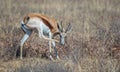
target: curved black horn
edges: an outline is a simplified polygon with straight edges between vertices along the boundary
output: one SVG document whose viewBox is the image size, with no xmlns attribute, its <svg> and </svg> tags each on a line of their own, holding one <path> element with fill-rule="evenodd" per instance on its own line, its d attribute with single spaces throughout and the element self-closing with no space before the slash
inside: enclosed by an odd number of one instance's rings
<svg viewBox="0 0 120 72">
<path fill-rule="evenodd" d="M 62 32 L 63 31 L 63 27 L 62 22 L 61 20 L 60 25 L 58 22 L 58 29 Z"/>
<path fill-rule="evenodd" d="M 71 27 L 72 27 L 70 23 L 69 23 L 67 28 L 65 32 L 70 31 Z"/>
<path fill-rule="evenodd" d="M 63 31 L 63 22 L 61 20 L 61 31 Z"/>
</svg>

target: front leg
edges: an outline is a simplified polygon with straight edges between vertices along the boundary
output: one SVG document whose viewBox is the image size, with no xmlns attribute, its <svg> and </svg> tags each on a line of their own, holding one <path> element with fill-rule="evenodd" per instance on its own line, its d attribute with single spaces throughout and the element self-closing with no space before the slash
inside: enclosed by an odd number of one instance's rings
<svg viewBox="0 0 120 72">
<path fill-rule="evenodd" d="M 51 41 L 49 41 L 49 45 L 50 57 L 51 60 L 54 60 L 52 56 L 52 50 L 51 45 Z"/>
<path fill-rule="evenodd" d="M 49 43 L 49 45 L 50 57 L 51 60 L 54 60 L 52 56 L 52 52 L 51 43 L 53 41 L 50 40 Z M 52 39 L 52 35 L 50 31 L 49 33 L 49 39 L 51 39 Z"/>
<path fill-rule="evenodd" d="M 48 38 L 43 35 L 42 36 L 43 38 L 50 41 L 54 41 L 59 43 L 59 41 L 57 40 Z"/>
<path fill-rule="evenodd" d="M 43 38 L 47 40 L 52 41 L 58 42 L 60 41 L 50 38 L 44 36 L 43 31 L 42 29 L 38 28 L 39 36 L 41 38 Z"/>
<path fill-rule="evenodd" d="M 54 49 L 55 54 L 58 60 L 60 60 L 57 49 L 55 43 L 55 41 L 52 41 L 52 45 Z"/>
</svg>

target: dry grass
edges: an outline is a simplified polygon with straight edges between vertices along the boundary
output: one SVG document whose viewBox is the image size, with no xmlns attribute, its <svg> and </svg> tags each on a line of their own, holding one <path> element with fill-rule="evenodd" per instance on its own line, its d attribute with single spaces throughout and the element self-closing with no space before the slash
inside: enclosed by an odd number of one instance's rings
<svg viewBox="0 0 120 72">
<path fill-rule="evenodd" d="M 58 0 L 7 0 L 1 0 L 0 3 L 0 72 L 31 72 L 29 71 L 36 72 L 119 72 L 120 70 L 120 13 L 120 1 L 118 0 Z M 48 59 L 47 58 L 49 54 L 47 41 L 44 40 L 39 38 L 37 33 L 35 32 L 31 35 L 30 39 L 25 43 L 24 48 L 24 59 L 20 61 L 17 57 L 18 53 L 19 46 L 20 40 L 24 34 L 20 28 L 20 22 L 25 14 L 35 12 L 45 14 L 54 18 L 58 21 L 58 22 L 62 20 L 64 24 L 65 28 L 69 22 L 73 25 L 72 30 L 67 39 L 67 43 L 65 46 L 61 46 L 57 44 L 57 47 L 60 55 L 61 61 L 57 61 L 53 62 Z"/>
</svg>

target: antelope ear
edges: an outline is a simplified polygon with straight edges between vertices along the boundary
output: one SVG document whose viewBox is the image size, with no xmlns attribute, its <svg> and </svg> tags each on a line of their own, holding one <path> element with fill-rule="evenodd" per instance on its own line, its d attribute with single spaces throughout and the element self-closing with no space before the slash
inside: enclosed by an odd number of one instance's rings
<svg viewBox="0 0 120 72">
<path fill-rule="evenodd" d="M 67 28 L 65 32 L 68 33 L 66 32 L 70 32 L 72 27 L 70 23 L 69 23 Z"/>
<path fill-rule="evenodd" d="M 58 23 L 57 26 L 60 32 L 61 28 L 60 30 L 60 25 Z"/>
<path fill-rule="evenodd" d="M 63 32 L 63 29 L 62 20 L 60 24 L 58 22 L 57 26 L 60 32 Z"/>
</svg>

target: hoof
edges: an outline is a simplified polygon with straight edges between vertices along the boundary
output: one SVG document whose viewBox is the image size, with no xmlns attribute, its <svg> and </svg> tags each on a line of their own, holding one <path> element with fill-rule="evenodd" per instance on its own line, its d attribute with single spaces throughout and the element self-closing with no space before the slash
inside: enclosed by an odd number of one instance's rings
<svg viewBox="0 0 120 72">
<path fill-rule="evenodd" d="M 21 60 L 24 58 L 20 57 Z"/>
<path fill-rule="evenodd" d="M 57 56 L 57 60 L 60 60 L 59 56 Z"/>
<path fill-rule="evenodd" d="M 51 56 L 50 55 L 50 60 L 54 61 L 53 57 Z"/>
</svg>

